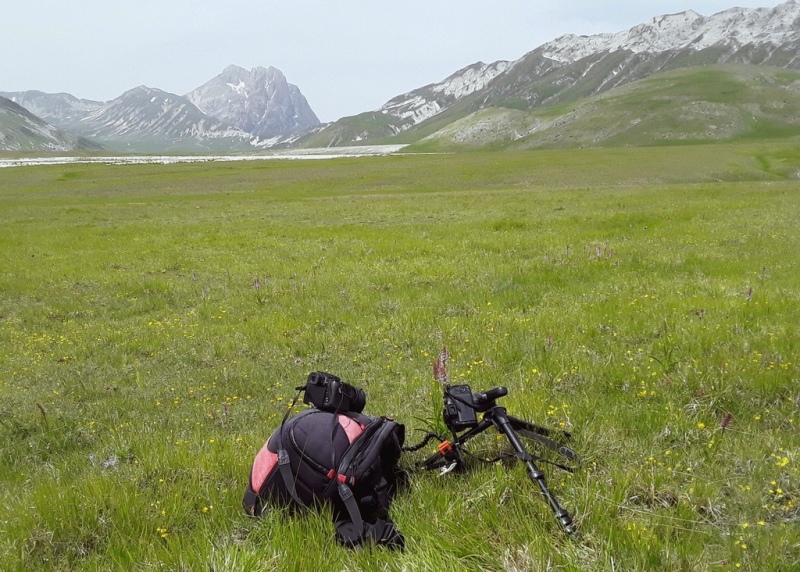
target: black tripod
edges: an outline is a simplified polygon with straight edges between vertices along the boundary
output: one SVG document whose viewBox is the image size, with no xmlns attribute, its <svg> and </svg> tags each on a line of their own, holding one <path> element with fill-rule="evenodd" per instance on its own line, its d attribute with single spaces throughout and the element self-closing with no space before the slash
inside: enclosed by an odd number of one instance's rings
<svg viewBox="0 0 800 572">
<path fill-rule="evenodd" d="M 557 452 L 569 460 L 579 462 L 579 457 L 572 450 L 549 439 L 550 430 L 508 415 L 505 408 L 496 404 L 497 398 L 507 395 L 508 391 L 505 387 L 497 387 L 485 392 L 472 393 L 468 385 L 445 386 L 444 395 L 445 406 L 444 411 L 445 423 L 455 436 L 453 442 L 444 439 L 437 452 L 419 465 L 427 469 L 446 468 L 464 468 L 464 461 L 461 450 L 462 446 L 472 438 L 493 426 L 507 438 L 517 457 L 526 464 L 529 478 L 536 483 L 553 513 L 567 534 L 575 532 L 576 528 L 569 513 L 561 507 L 547 486 L 545 474 L 535 463 L 536 458 L 527 452 L 520 439 L 520 435 L 536 440 Z M 570 472 L 574 469 L 554 463 L 561 468 Z M 477 413 L 483 413 L 481 420 L 477 420 Z M 457 432 L 469 429 L 459 436 Z"/>
</svg>

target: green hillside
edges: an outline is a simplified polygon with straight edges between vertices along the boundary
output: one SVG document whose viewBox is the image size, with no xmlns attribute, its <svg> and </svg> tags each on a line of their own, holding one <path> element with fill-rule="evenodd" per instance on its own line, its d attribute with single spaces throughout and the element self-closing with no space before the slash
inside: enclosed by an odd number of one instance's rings
<svg viewBox="0 0 800 572">
<path fill-rule="evenodd" d="M 685 68 L 655 75 L 599 95 L 575 102 L 563 103 L 532 112 L 503 108 L 486 109 L 470 115 L 429 136 L 408 150 L 433 151 L 484 148 L 522 149 L 529 148 L 558 148 L 696 143 L 754 138 L 800 137 L 800 72 L 760 66 L 725 65 Z"/>
<path fill-rule="evenodd" d="M 398 129 L 393 118 L 377 112 L 367 112 L 354 116 L 342 118 L 333 124 L 303 141 L 303 146 L 309 148 L 348 145 L 349 141 L 370 138 L 370 144 L 379 144 L 381 138 L 388 138 L 397 133 Z"/>
</svg>

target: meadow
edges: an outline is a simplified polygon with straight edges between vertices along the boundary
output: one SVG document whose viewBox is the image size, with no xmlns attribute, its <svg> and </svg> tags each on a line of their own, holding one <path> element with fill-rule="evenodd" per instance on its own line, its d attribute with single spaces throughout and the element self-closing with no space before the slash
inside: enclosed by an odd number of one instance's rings
<svg viewBox="0 0 800 572">
<path fill-rule="evenodd" d="M 323 571 L 722 570 L 788 570 L 800 568 L 800 347 L 796 330 L 800 319 L 800 145 L 753 142 L 726 145 L 403 156 L 325 160 L 159 165 L 67 165 L 0 169 L 0 562 L 2 570 L 319 570 Z M 450 350 L 450 379 L 478 390 L 504 384 L 510 391 L 501 401 L 512 415 L 572 433 L 571 446 L 583 456 L 583 468 L 572 475 L 544 464 L 551 489 L 574 517 L 580 533 L 566 537 L 520 464 L 479 465 L 462 475 L 417 472 L 393 503 L 392 518 L 407 539 L 404 553 L 377 549 L 355 552 L 336 546 L 329 514 L 273 512 L 258 521 L 245 516 L 240 504 L 253 456 L 277 425 L 309 371 L 326 370 L 367 391 L 367 413 L 390 416 L 407 425 L 407 444 L 416 444 L 430 427 L 441 428 L 441 392 L 430 366 L 444 345 Z M 505 443 L 488 434 L 475 448 L 492 457 Z M 433 446 L 401 460 L 408 467 L 433 452 Z"/>
</svg>

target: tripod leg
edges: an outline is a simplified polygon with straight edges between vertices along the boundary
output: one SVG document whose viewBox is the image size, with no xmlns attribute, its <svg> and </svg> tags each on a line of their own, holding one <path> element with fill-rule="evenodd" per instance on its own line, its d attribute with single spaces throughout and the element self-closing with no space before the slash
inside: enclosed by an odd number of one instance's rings
<svg viewBox="0 0 800 572">
<path fill-rule="evenodd" d="M 445 441 L 442 445 L 447 444 L 449 447 L 445 450 L 440 446 L 439 451 L 418 465 L 428 470 L 440 467 L 448 461 L 455 462 L 463 468 L 464 463 L 459 448 L 470 439 L 492 426 L 492 422 L 486 419 L 482 419 L 476 426 L 456 438 L 451 442 Z"/>
<path fill-rule="evenodd" d="M 529 478 L 537 484 L 553 513 L 569 535 L 577 530 L 568 512 L 562 508 L 547 486 L 545 475 L 534 462 L 532 457 L 525 449 L 514 429 L 505 409 L 501 407 L 495 407 L 487 413 L 485 417 L 489 417 L 498 430 L 507 437 L 518 458 L 527 464 Z"/>
</svg>

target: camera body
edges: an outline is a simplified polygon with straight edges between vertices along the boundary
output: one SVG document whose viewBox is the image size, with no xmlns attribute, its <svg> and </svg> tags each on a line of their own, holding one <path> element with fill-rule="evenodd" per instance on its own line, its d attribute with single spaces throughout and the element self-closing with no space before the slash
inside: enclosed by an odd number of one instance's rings
<svg viewBox="0 0 800 572">
<path fill-rule="evenodd" d="M 443 416 L 445 424 L 451 431 L 456 432 L 465 429 L 474 427 L 478 424 L 477 415 L 477 411 L 473 394 L 469 385 L 464 384 L 446 387 L 444 394 L 444 407 Z"/>
<path fill-rule="evenodd" d="M 444 407 L 443 416 L 445 424 L 451 431 L 456 432 L 478 426 L 477 413 L 483 413 L 496 406 L 496 400 L 508 394 L 508 389 L 502 386 L 495 387 L 483 392 L 472 392 L 469 385 L 463 384 L 462 385 L 446 386 L 444 390 Z"/>
<path fill-rule="evenodd" d="M 364 391 L 343 381 L 338 377 L 330 373 L 318 371 L 309 374 L 305 388 L 304 403 L 310 404 L 319 409 L 330 412 L 349 412 L 362 413 L 366 403 L 366 396 Z"/>
</svg>

